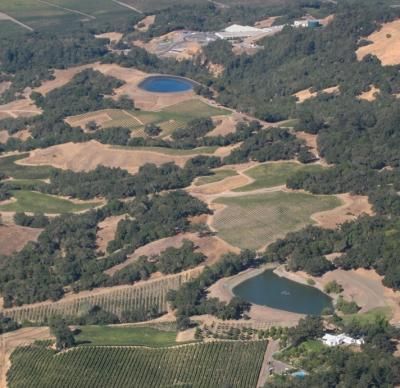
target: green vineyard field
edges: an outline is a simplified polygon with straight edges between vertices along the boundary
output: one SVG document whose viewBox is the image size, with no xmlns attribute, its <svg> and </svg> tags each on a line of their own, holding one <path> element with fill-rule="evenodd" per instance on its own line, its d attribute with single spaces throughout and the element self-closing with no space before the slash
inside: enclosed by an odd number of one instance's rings
<svg viewBox="0 0 400 388">
<path fill-rule="evenodd" d="M 72 387 L 76 388 L 85 387 L 107 388 L 128 387 L 153 388 L 178 386 L 185 387 L 236 387 L 250 388 L 256 386 L 267 343 L 266 341 L 238 342 L 225 341 L 186 345 L 164 348 L 152 348 L 121 346 L 111 347 L 78 347 L 59 354 L 43 345 L 35 345 L 19 348 L 11 354 L 11 367 L 8 373 L 8 383 L 10 388 L 49 387 Z"/>
<path fill-rule="evenodd" d="M 71 300 L 61 300 L 57 302 L 50 303 L 43 303 L 8 309 L 0 310 L 5 315 L 10 317 L 19 322 L 29 321 L 35 323 L 45 323 L 51 316 L 58 315 L 66 318 L 71 317 L 78 317 L 88 312 L 91 307 L 96 306 L 100 306 L 105 310 L 120 316 L 123 311 L 130 310 L 130 311 L 148 309 L 152 307 L 156 307 L 159 313 L 166 312 L 168 308 L 166 297 L 167 292 L 171 289 L 178 289 L 181 284 L 198 275 L 200 270 L 196 269 L 180 273 L 180 274 L 168 276 L 161 279 L 148 281 L 137 285 L 107 289 L 99 293 L 93 295 L 77 296 Z"/>
</svg>

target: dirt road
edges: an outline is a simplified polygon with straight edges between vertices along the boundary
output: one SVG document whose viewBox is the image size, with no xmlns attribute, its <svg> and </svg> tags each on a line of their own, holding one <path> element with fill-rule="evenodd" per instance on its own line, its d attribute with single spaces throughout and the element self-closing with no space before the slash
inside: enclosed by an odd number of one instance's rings
<svg viewBox="0 0 400 388">
<path fill-rule="evenodd" d="M 271 340 L 273 339 L 269 340 L 267 348 L 264 357 L 263 363 L 260 372 L 257 384 L 257 388 L 261 388 L 265 386 L 266 381 L 270 374 L 269 369 L 271 366 L 273 359 L 273 354 L 277 352 L 280 348 L 279 344 L 279 340 Z"/>
</svg>

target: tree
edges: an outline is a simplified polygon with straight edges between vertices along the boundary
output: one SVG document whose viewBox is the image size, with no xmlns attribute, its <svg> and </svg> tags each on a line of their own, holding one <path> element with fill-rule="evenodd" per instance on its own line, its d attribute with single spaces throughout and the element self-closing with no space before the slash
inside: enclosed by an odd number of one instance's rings
<svg viewBox="0 0 400 388">
<path fill-rule="evenodd" d="M 289 330 L 289 336 L 292 342 L 293 346 L 296 346 L 307 340 L 312 339 L 318 338 L 322 337 L 323 333 L 323 322 L 321 317 L 317 316 L 308 316 L 305 318 L 300 320 L 297 326 Z"/>
<path fill-rule="evenodd" d="M 158 136 L 162 131 L 160 127 L 154 124 L 147 124 L 144 129 L 144 132 L 149 136 Z"/>
<path fill-rule="evenodd" d="M 74 336 L 72 332 L 69 328 L 64 319 L 60 318 L 53 318 L 50 323 L 50 328 L 51 334 L 56 337 L 56 348 L 58 351 L 67 349 L 75 345 L 75 340 Z"/>
</svg>

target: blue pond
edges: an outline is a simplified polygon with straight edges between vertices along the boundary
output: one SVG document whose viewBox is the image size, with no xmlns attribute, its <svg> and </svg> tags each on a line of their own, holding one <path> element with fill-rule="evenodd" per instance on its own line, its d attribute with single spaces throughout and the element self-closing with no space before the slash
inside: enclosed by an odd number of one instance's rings
<svg viewBox="0 0 400 388">
<path fill-rule="evenodd" d="M 232 290 L 234 294 L 252 303 L 297 313 L 316 315 L 321 313 L 324 308 L 332 307 L 332 302 L 331 298 L 316 288 L 298 283 L 277 275 L 271 270 L 266 271 L 241 283 Z"/>
<path fill-rule="evenodd" d="M 149 92 L 164 93 L 174 93 L 188 91 L 193 88 L 193 83 L 189 80 L 177 77 L 171 76 L 151 76 L 142 81 L 139 85 L 140 88 Z"/>
</svg>

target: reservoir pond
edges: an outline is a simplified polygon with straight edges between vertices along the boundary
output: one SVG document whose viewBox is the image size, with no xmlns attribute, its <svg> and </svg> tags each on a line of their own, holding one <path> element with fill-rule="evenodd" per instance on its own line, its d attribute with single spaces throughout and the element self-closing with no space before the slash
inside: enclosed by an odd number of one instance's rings
<svg viewBox="0 0 400 388">
<path fill-rule="evenodd" d="M 160 93 L 172 93 L 183 92 L 188 91 L 193 89 L 193 83 L 189 80 L 183 78 L 171 76 L 150 76 L 141 82 L 138 86 L 142 89 L 149 92 Z"/>
<path fill-rule="evenodd" d="M 271 270 L 266 270 L 265 272 L 246 280 L 238 285 L 233 290 L 234 294 L 249 302 L 260 305 L 296 313 L 312 315 L 318 315 L 326 308 L 332 307 L 332 301 L 330 297 L 316 288 L 298 283 L 283 277 L 278 276 Z"/>
</svg>

